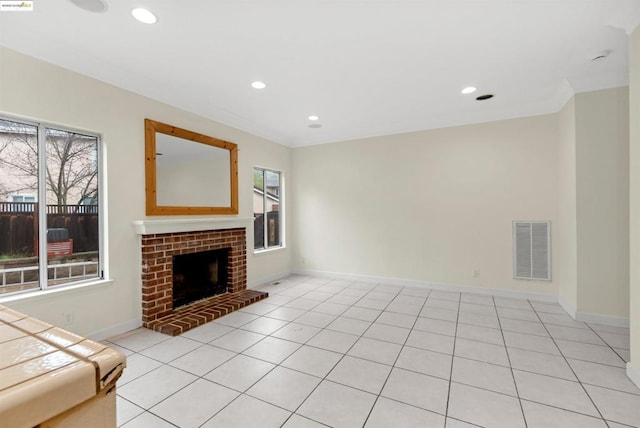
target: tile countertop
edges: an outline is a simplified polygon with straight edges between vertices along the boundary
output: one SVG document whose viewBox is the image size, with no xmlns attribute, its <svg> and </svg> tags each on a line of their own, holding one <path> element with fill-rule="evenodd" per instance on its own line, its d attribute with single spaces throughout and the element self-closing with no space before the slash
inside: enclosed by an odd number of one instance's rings
<svg viewBox="0 0 640 428">
<path fill-rule="evenodd" d="M 126 364 L 125 356 L 118 351 L 0 305 L 0 420 L 3 426 L 12 427 L 33 427 L 93 398 L 108 388 L 114 388 L 115 384 Z"/>
</svg>

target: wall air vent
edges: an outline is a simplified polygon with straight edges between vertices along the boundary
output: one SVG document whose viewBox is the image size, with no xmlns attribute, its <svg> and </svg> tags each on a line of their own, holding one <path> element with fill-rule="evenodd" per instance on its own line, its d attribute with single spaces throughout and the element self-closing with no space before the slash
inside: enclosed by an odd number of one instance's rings
<svg viewBox="0 0 640 428">
<path fill-rule="evenodd" d="M 550 221 L 544 221 L 528 222 L 524 221 L 513 221 L 513 252 L 514 278 L 518 279 L 539 280 L 551 280 L 550 255 Z"/>
</svg>

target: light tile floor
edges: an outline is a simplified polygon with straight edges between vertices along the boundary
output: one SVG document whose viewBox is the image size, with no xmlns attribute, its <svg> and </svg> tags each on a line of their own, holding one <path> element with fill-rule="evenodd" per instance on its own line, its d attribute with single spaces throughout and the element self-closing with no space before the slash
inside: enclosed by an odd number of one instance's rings
<svg viewBox="0 0 640 428">
<path fill-rule="evenodd" d="M 573 321 L 557 304 L 436 290 L 295 276 L 260 288 L 269 292 L 271 297 L 174 338 L 141 328 L 110 339 L 109 343 L 128 354 L 128 366 L 117 386 L 117 425 L 128 428 L 157 427 L 349 427 L 504 427 L 553 428 L 640 427 L 640 390 L 625 376 L 625 360 L 629 354 L 629 329 Z"/>
</svg>

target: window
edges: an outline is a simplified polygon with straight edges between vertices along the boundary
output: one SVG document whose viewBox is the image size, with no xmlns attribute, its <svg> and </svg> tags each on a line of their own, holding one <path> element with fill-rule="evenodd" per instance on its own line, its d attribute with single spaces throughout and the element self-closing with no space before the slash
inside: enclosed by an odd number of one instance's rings
<svg viewBox="0 0 640 428">
<path fill-rule="evenodd" d="M 29 195 L 14 195 L 10 197 L 12 202 L 17 203 L 13 205 L 13 210 L 18 211 L 33 212 L 34 210 L 36 200 L 35 196 Z"/>
<path fill-rule="evenodd" d="M 102 215 L 99 188 L 100 141 L 98 136 L 87 133 L 68 130 L 58 127 L 12 120 L 0 117 L 0 294 L 56 287 L 102 277 L 100 236 Z"/>
<path fill-rule="evenodd" d="M 275 247 L 281 247 L 283 244 L 282 233 L 284 227 L 281 213 L 282 203 L 281 199 L 282 177 L 281 172 L 272 170 L 255 167 L 253 173 L 253 182 L 254 228 L 254 250 L 263 250 Z"/>
<path fill-rule="evenodd" d="M 35 196 L 29 195 L 16 195 L 12 196 L 12 202 L 35 202 Z"/>
</svg>

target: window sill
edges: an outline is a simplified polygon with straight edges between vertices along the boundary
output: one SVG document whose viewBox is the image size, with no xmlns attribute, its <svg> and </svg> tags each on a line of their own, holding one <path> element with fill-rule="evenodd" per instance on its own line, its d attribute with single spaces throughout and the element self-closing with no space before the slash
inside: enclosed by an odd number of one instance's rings
<svg viewBox="0 0 640 428">
<path fill-rule="evenodd" d="M 266 249 L 254 250 L 253 254 L 257 256 L 262 255 L 264 255 L 284 250 L 287 248 L 286 245 L 281 245 L 283 246 L 273 247 Z"/>
<path fill-rule="evenodd" d="M 87 289 L 110 284 L 113 283 L 113 279 L 98 279 L 77 284 L 59 287 L 43 290 L 38 289 L 20 293 L 11 294 L 4 297 L 0 297 L 0 304 L 8 302 L 29 302 L 49 298 L 58 294 L 70 294 L 83 291 Z"/>
</svg>

